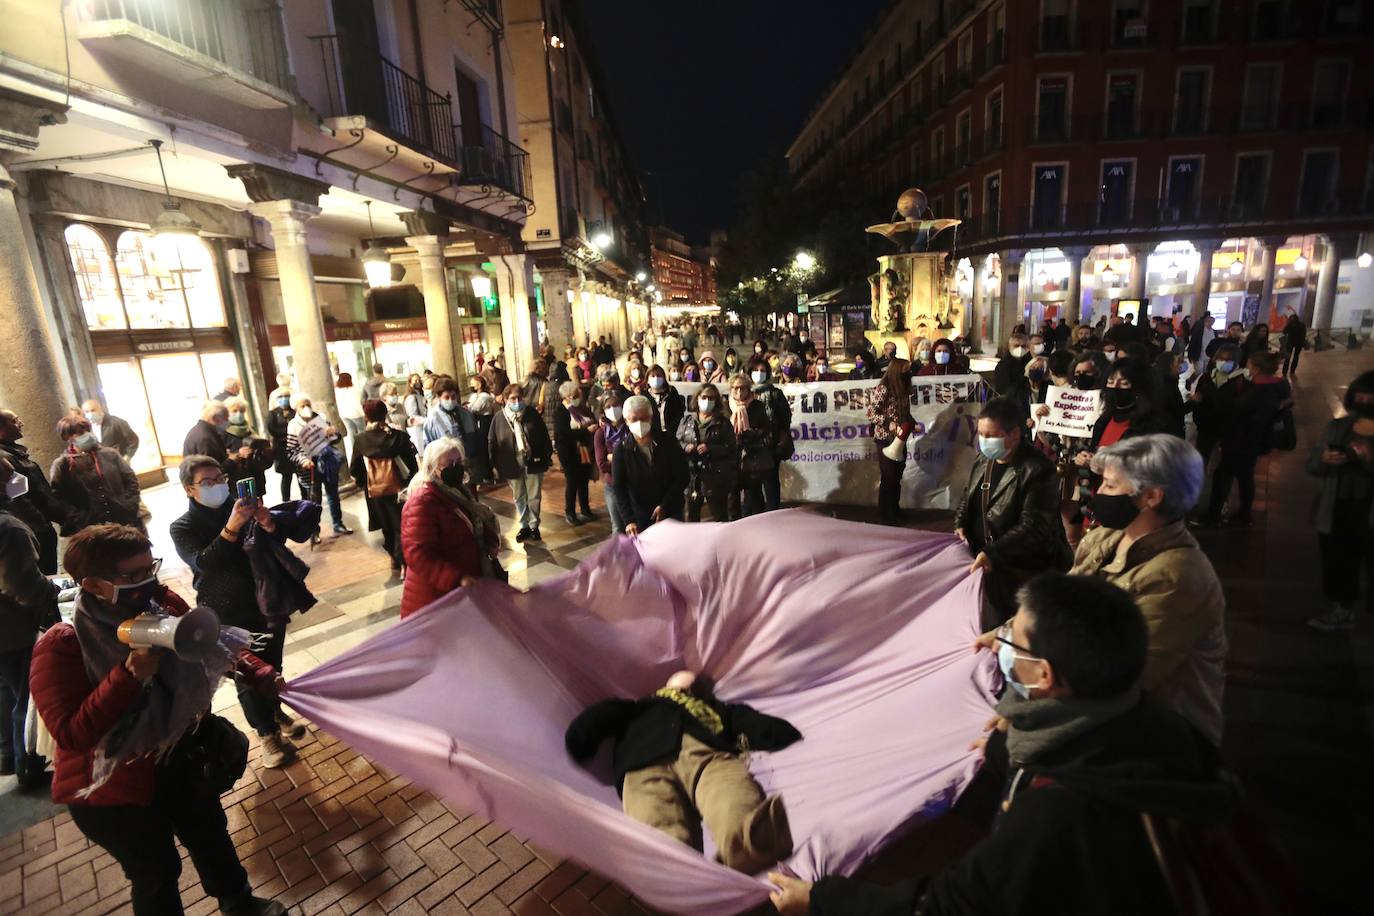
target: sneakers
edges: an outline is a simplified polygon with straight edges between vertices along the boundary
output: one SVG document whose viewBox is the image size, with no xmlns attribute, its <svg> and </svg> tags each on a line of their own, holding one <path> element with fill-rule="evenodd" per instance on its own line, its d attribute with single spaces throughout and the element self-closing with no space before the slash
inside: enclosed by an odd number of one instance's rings
<svg viewBox="0 0 1374 916">
<path fill-rule="evenodd" d="M 296 749 L 289 741 L 275 733 L 259 737 L 262 747 L 260 762 L 261 766 L 268 769 L 280 768 L 295 759 Z"/>
<path fill-rule="evenodd" d="M 522 527 L 516 535 L 515 539 L 517 543 L 523 543 L 531 538 L 531 532 L 529 528 Z"/>
<path fill-rule="evenodd" d="M 279 710 L 274 718 L 278 726 L 278 733 L 282 738 L 290 740 L 299 740 L 307 736 L 308 730 L 304 724 L 297 722 L 285 713 Z"/>
<path fill-rule="evenodd" d="M 566 513 L 564 517 L 567 524 L 571 527 L 581 526 L 582 522 L 574 513 Z"/>
<path fill-rule="evenodd" d="M 1323 632 L 1337 632 L 1354 630 L 1356 626 L 1355 613 L 1353 609 L 1333 604 L 1326 614 L 1311 618 L 1307 622 L 1308 626 Z"/>
</svg>

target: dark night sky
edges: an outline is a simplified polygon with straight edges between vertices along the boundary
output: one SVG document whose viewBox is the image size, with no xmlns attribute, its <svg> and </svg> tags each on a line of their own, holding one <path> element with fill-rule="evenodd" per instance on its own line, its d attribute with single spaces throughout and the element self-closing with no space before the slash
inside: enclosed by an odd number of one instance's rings
<svg viewBox="0 0 1374 916">
<path fill-rule="evenodd" d="M 781 157 L 821 95 L 837 75 L 888 0 L 698 0 L 694 3 L 668 3 L 663 0 L 584 0 L 580 5 L 598 61 L 617 126 L 650 200 L 649 218 L 685 233 L 691 243 L 704 243 L 711 229 L 728 228 L 734 219 L 744 173 L 758 169 L 770 157 Z"/>
</svg>

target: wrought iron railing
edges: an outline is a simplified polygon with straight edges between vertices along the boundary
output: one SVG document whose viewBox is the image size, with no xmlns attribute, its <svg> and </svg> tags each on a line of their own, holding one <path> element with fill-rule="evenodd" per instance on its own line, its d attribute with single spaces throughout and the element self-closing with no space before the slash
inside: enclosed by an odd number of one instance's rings
<svg viewBox="0 0 1374 916">
<path fill-rule="evenodd" d="M 466 185 L 493 185 L 524 199 L 530 199 L 530 169 L 528 152 L 487 126 L 481 126 L 479 143 L 465 142 L 462 127 L 455 127 L 454 132 L 460 144 L 459 157 L 462 167 L 458 183 Z"/>
<path fill-rule="evenodd" d="M 431 154 L 451 164 L 457 164 L 459 160 L 453 127 L 451 99 L 428 88 L 413 76 L 382 56 L 362 53 L 342 45 L 337 35 L 311 36 L 319 48 L 325 76 L 327 117 L 363 116 L 374 122 L 382 132 L 414 149 Z M 369 79 L 368 74 L 374 75 L 380 82 Z"/>
<path fill-rule="evenodd" d="M 287 54 L 281 7 L 277 0 L 88 0 L 80 6 L 83 20 L 89 22 L 126 21 L 215 60 L 233 69 L 288 92 L 296 92 Z"/>
</svg>

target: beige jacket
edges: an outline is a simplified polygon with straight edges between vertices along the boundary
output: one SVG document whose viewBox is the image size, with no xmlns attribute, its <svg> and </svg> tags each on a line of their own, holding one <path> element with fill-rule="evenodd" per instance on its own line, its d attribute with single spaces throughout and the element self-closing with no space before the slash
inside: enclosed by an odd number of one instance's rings
<svg viewBox="0 0 1374 916">
<path fill-rule="evenodd" d="M 1130 545 L 1124 558 L 1116 556 L 1124 532 L 1099 527 L 1086 534 L 1078 546 L 1071 574 L 1099 576 L 1128 592 L 1137 602 L 1147 623 L 1149 633 L 1148 656 L 1142 684 L 1158 701 L 1187 718 L 1218 747 L 1221 741 L 1223 717 L 1224 664 L 1227 650 L 1224 622 L 1225 599 L 1222 587 L 1208 558 L 1180 520 L 1156 531 Z"/>
</svg>

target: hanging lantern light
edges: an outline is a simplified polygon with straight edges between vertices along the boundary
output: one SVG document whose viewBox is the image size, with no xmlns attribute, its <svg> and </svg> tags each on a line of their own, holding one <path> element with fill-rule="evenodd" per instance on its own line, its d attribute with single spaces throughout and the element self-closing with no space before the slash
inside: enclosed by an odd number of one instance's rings
<svg viewBox="0 0 1374 916">
<path fill-rule="evenodd" d="M 151 228 L 153 256 L 164 269 L 177 269 L 186 261 L 192 259 L 187 251 L 188 246 L 194 245 L 198 248 L 202 244 L 199 240 L 200 226 L 180 209 L 179 205 L 171 196 L 160 151 L 163 140 L 154 139 L 149 141 L 156 153 L 164 188 L 163 212 L 153 221 Z"/>
<path fill-rule="evenodd" d="M 1301 272 L 1306 270 L 1309 264 L 1309 260 L 1305 255 L 1300 253 L 1295 259 L 1293 263 L 1294 270 Z"/>
<path fill-rule="evenodd" d="M 1103 283 L 1107 287 L 1112 288 L 1117 285 L 1117 275 L 1115 270 L 1109 264 L 1099 273 Z"/>
<path fill-rule="evenodd" d="M 363 268 L 369 287 L 373 289 L 389 287 L 392 282 L 391 259 L 387 251 L 375 242 L 375 239 L 370 239 L 362 256 Z M 369 199 L 366 203 L 370 232 L 375 237 L 375 231 L 371 211 L 372 203 Z"/>
<path fill-rule="evenodd" d="M 1245 267 L 1244 260 L 1242 257 L 1238 256 L 1231 264 L 1228 269 L 1232 276 L 1239 276 L 1243 271 Z"/>
<path fill-rule="evenodd" d="M 1374 255 L 1367 251 L 1360 253 L 1357 259 L 1357 263 L 1360 268 L 1369 268 L 1374 261 Z"/>
</svg>

